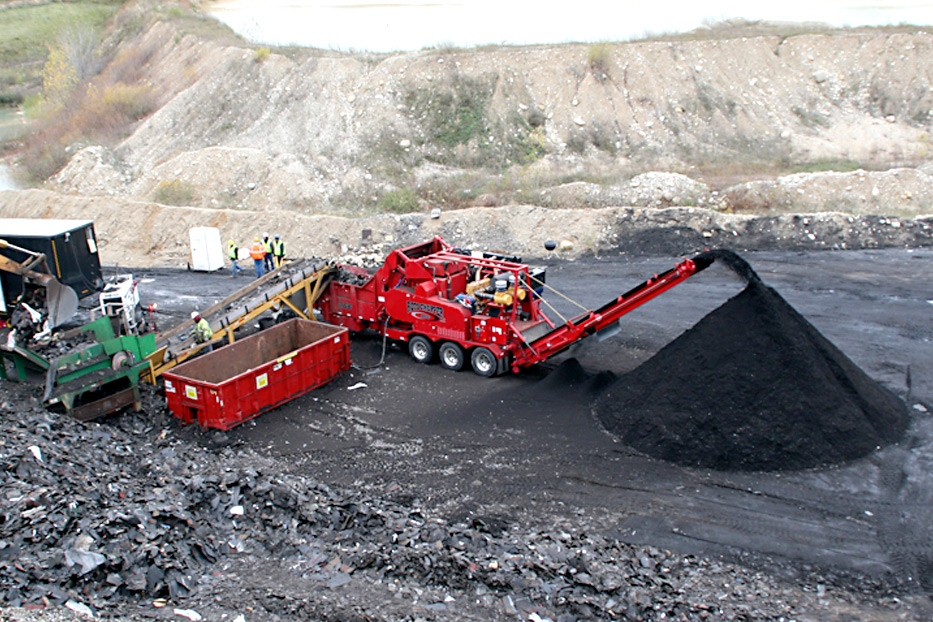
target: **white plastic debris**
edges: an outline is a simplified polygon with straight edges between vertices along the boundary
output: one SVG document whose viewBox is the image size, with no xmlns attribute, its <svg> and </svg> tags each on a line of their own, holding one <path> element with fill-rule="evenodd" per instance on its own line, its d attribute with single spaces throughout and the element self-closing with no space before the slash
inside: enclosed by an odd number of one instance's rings
<svg viewBox="0 0 933 622">
<path fill-rule="evenodd" d="M 350 391 L 369 386 L 366 383 L 360 382 L 348 387 L 348 389 L 346 390 Z"/>
<path fill-rule="evenodd" d="M 34 445 L 27 447 L 37 461 L 41 463 L 43 460 L 41 450 L 38 446 Z"/>
<path fill-rule="evenodd" d="M 231 515 L 236 516 L 241 516 L 245 513 L 244 506 L 240 505 L 232 506 L 229 511 Z"/>
<path fill-rule="evenodd" d="M 233 622 L 246 622 L 246 618 L 243 614 L 239 614 L 234 618 Z"/>
<path fill-rule="evenodd" d="M 94 617 L 92 610 L 86 605 L 82 603 L 73 600 L 69 600 L 65 603 L 65 607 L 79 614 L 92 618 Z"/>
<path fill-rule="evenodd" d="M 199 621 L 203 619 L 201 615 L 194 610 L 186 609 L 180 609 L 176 608 L 172 610 L 175 615 L 183 617 L 195 622 Z"/>
</svg>

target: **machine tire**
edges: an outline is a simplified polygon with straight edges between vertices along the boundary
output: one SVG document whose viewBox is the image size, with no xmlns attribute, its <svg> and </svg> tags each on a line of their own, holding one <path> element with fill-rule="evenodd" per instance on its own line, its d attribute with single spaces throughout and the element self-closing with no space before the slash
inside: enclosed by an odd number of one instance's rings
<svg viewBox="0 0 933 622">
<path fill-rule="evenodd" d="M 409 355 L 417 362 L 427 364 L 431 363 L 434 358 L 435 351 L 434 344 L 428 338 L 421 335 L 413 335 L 409 341 Z"/>
<path fill-rule="evenodd" d="M 140 335 L 144 334 L 151 331 L 146 330 L 146 320 L 142 309 L 138 307 L 134 311 L 133 315 L 135 324 L 136 325 L 135 332 Z"/>
<path fill-rule="evenodd" d="M 135 358 L 132 352 L 124 350 L 114 354 L 111 360 L 111 367 L 113 370 L 118 371 L 132 367 L 135 363 Z"/>
<path fill-rule="evenodd" d="M 473 352 L 471 356 L 471 364 L 474 372 L 478 375 L 485 377 L 491 377 L 495 375 L 498 369 L 498 361 L 491 351 L 483 347 L 478 347 Z"/>
<path fill-rule="evenodd" d="M 441 366 L 452 371 L 458 371 L 463 368 L 465 361 L 465 353 L 463 348 L 457 342 L 445 342 L 440 346 L 439 353 Z"/>
</svg>

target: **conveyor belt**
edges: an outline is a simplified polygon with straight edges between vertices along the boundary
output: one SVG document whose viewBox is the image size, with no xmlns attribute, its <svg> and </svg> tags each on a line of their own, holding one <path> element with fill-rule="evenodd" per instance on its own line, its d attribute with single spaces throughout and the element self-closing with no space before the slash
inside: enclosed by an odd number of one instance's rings
<svg viewBox="0 0 933 622">
<path fill-rule="evenodd" d="M 211 344 L 232 343 L 236 338 L 235 331 L 251 320 L 274 308 L 289 307 L 299 318 L 314 319 L 309 310 L 323 290 L 334 269 L 333 263 L 313 258 L 290 262 L 256 280 L 209 308 L 201 312 L 201 316 L 208 321 L 214 334 Z M 180 363 L 201 351 L 207 344 L 197 344 L 190 338 L 194 324 L 190 318 L 156 335 L 157 351 L 149 358 L 153 366 L 152 377 L 148 379 L 153 382 L 164 371 Z"/>
</svg>

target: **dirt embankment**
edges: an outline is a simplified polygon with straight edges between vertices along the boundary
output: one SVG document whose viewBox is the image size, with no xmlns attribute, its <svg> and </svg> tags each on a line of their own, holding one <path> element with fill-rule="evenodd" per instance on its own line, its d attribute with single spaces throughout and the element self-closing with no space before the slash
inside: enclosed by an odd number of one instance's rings
<svg viewBox="0 0 933 622">
<path fill-rule="evenodd" d="M 184 266 L 189 258 L 189 228 L 212 225 L 244 247 L 261 231 L 283 234 L 287 252 L 291 257 L 312 256 L 335 258 L 356 263 L 380 262 L 391 248 L 417 243 L 438 234 L 457 246 L 482 250 L 499 250 L 531 258 L 544 256 L 546 240 L 561 242 L 556 254 L 570 259 L 584 254 L 629 253 L 663 253 L 686 255 L 706 247 L 726 247 L 738 250 L 789 249 L 846 249 L 929 246 L 933 241 L 933 217 L 910 219 L 865 215 L 857 216 L 836 212 L 805 215 L 748 216 L 728 214 L 701 208 L 664 208 L 626 207 L 583 209 L 553 209 L 527 205 L 495 208 L 472 208 L 441 213 L 437 218 L 423 213 L 352 218 L 327 215 L 179 207 L 107 197 L 79 197 L 38 190 L 0 192 L 0 217 L 70 218 L 94 220 L 104 263 L 144 267 L 160 265 Z"/>
</svg>

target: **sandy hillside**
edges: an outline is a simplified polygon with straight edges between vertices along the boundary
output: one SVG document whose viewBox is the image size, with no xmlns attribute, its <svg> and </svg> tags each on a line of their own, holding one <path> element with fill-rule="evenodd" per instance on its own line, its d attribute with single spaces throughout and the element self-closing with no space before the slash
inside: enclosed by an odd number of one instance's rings
<svg viewBox="0 0 933 622">
<path fill-rule="evenodd" d="M 921 223 L 909 243 L 929 243 L 929 230 L 922 217 L 933 213 L 933 177 L 929 176 L 933 38 L 929 32 L 843 31 L 820 34 L 734 36 L 688 40 L 461 50 L 440 49 L 385 55 L 309 50 L 270 51 L 192 33 L 177 21 L 153 19 L 144 0 L 123 9 L 148 15 L 148 26 L 117 44 L 115 56 L 145 58 L 145 83 L 159 103 L 120 145 L 73 144 L 71 161 L 40 190 L 0 193 L 0 216 L 92 217 L 113 261 L 141 264 L 184 261 L 189 226 L 212 224 L 244 246 L 261 231 L 284 233 L 295 253 L 359 252 L 440 232 L 456 243 L 539 252 L 542 239 L 566 239 L 575 252 L 599 252 L 622 243 L 644 227 L 675 226 L 697 234 L 692 244 L 738 238 L 758 216 L 777 223 L 794 213 L 839 212 L 856 216 L 834 227 L 833 236 L 796 225 L 775 230 L 808 246 L 842 248 L 878 245 L 877 216 Z M 783 171 L 780 175 L 744 174 L 746 170 Z M 865 242 L 851 239 L 858 231 L 873 232 Z M 444 217 L 432 221 L 428 215 L 440 204 Z M 832 169 L 839 171 L 791 173 L 794 169 Z M 906 243 L 896 234 L 889 243 Z"/>
</svg>

